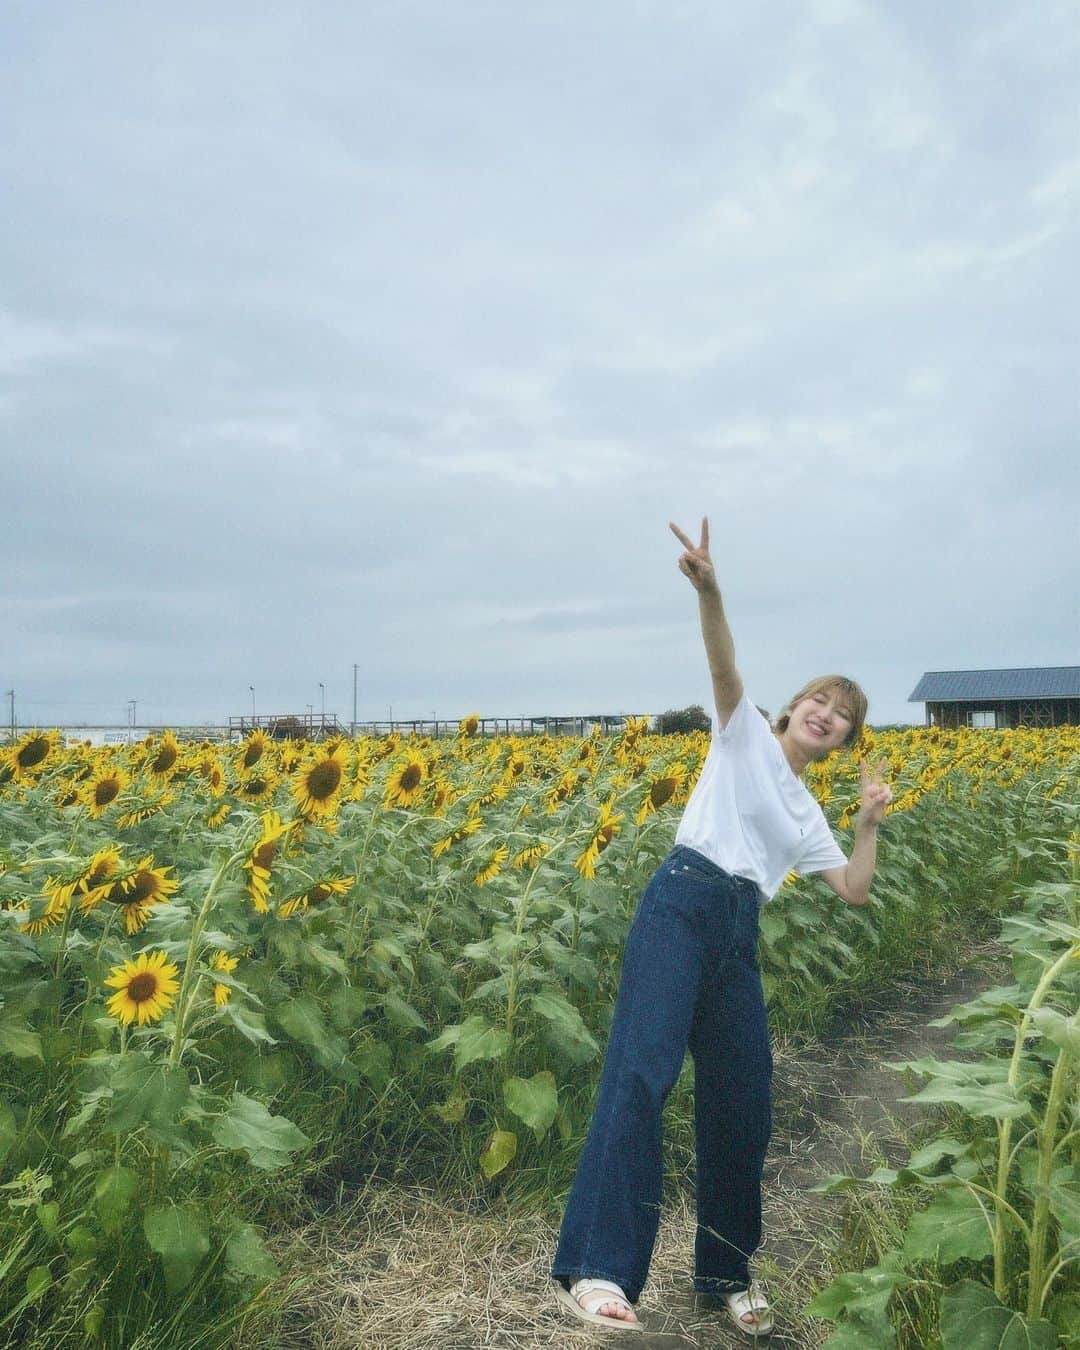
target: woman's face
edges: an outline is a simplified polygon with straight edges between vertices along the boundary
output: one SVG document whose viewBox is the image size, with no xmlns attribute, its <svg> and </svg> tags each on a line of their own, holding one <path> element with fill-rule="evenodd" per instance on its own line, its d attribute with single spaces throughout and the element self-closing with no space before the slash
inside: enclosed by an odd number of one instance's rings
<svg viewBox="0 0 1080 1350">
<path fill-rule="evenodd" d="M 818 692 L 800 701 L 790 710 L 788 730 L 799 744 L 808 748 L 813 759 L 821 759 L 841 747 L 854 724 L 854 715 L 847 699 L 835 688 Z"/>
</svg>

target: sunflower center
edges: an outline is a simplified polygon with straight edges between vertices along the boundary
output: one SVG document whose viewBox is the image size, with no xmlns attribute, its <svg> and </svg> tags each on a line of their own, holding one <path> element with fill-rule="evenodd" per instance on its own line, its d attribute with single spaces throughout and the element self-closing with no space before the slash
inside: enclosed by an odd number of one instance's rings
<svg viewBox="0 0 1080 1350">
<path fill-rule="evenodd" d="M 261 757 L 263 753 L 263 747 L 258 744 L 249 745 L 244 755 L 242 763 L 244 768 L 249 768 L 255 764 Z"/>
<path fill-rule="evenodd" d="M 308 900 L 310 904 L 318 904 L 323 902 L 329 898 L 332 892 L 330 887 L 320 882 L 308 892 Z"/>
<path fill-rule="evenodd" d="M 254 777 L 246 782 L 244 789 L 245 795 L 252 796 L 256 796 L 260 795 L 266 791 L 268 786 L 267 780 L 260 777 Z"/>
<path fill-rule="evenodd" d="M 169 745 L 162 748 L 151 763 L 150 768 L 153 773 L 164 773 L 176 763 L 178 752 L 173 746 Z"/>
<path fill-rule="evenodd" d="M 129 999 L 136 1003 L 147 1001 L 155 996 L 158 990 L 158 983 L 156 975 L 152 972 L 144 971 L 135 975 L 128 984 L 126 992 Z"/>
<path fill-rule="evenodd" d="M 38 736 L 29 741 L 18 753 L 17 762 L 20 768 L 31 768 L 42 762 L 48 754 L 49 748 L 49 740 L 43 736 Z"/>
<path fill-rule="evenodd" d="M 94 785 L 94 801 L 96 806 L 103 806 L 109 803 L 118 795 L 120 788 L 119 780 L 115 778 L 107 778 Z"/>
<path fill-rule="evenodd" d="M 252 859 L 256 866 L 269 870 L 273 863 L 277 845 L 271 841 L 260 844 L 253 852 Z"/>
<path fill-rule="evenodd" d="M 134 884 L 128 892 L 127 903 L 142 903 L 155 894 L 157 887 L 157 880 L 152 872 L 147 869 L 142 869 L 136 873 Z"/>
<path fill-rule="evenodd" d="M 653 784 L 650 793 L 650 798 L 653 806 L 658 807 L 667 802 L 675 792 L 677 784 L 674 778 L 665 777 Z"/>
<path fill-rule="evenodd" d="M 400 785 L 403 791 L 412 791 L 418 786 L 422 778 L 422 769 L 419 764 L 411 763 L 401 772 Z"/>
<path fill-rule="evenodd" d="M 309 795 L 314 799 L 319 801 L 326 800 L 337 790 L 342 778 L 342 769 L 340 763 L 333 759 L 327 759 L 315 767 L 311 772 L 308 778 L 307 787 Z"/>
</svg>

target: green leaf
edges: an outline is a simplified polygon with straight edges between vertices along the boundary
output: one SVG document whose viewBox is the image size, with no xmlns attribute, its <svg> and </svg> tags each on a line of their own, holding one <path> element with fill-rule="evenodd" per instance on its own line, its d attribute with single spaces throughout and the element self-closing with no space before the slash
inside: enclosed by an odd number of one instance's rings
<svg viewBox="0 0 1080 1350">
<path fill-rule="evenodd" d="M 318 1004 L 310 997 L 302 995 L 294 999 L 285 1002 L 275 1009 L 274 1015 L 278 1023 L 285 1032 L 293 1038 L 303 1043 L 314 1046 L 322 1044 L 329 1033 Z"/>
<path fill-rule="evenodd" d="M 48 1267 L 44 1265 L 38 1265 L 31 1269 L 26 1278 L 26 1301 L 30 1303 L 35 1302 L 40 1299 L 52 1284 L 52 1278 Z"/>
<path fill-rule="evenodd" d="M 1068 1018 L 1055 1010 L 1043 1007 L 1031 1013 L 1031 1020 L 1035 1023 L 1042 1035 L 1072 1054 L 1080 1054 L 1080 1011 Z"/>
<path fill-rule="evenodd" d="M 139 1179 L 135 1172 L 122 1166 L 116 1165 L 98 1174 L 95 1182 L 95 1206 L 105 1233 L 110 1236 L 117 1231 L 138 1189 Z"/>
<path fill-rule="evenodd" d="M 6 1101 L 0 1099 L 0 1162 L 4 1158 L 18 1139 L 18 1132 L 15 1115 L 13 1111 Z"/>
<path fill-rule="evenodd" d="M 405 1030 L 412 1029 L 427 1031 L 427 1024 L 415 1008 L 402 998 L 392 993 L 388 993 L 383 996 L 383 1009 L 388 1021 L 394 1026 Z"/>
<path fill-rule="evenodd" d="M 951 1185 L 937 1194 L 928 1208 L 913 1215 L 909 1223 L 903 1249 L 904 1259 L 935 1261 L 943 1265 L 965 1258 L 980 1259 L 993 1251 L 991 1231 L 978 1199 L 972 1192 L 960 1186 Z"/>
<path fill-rule="evenodd" d="M 445 1103 L 431 1108 L 446 1124 L 457 1124 L 463 1121 L 468 1102 L 466 1098 L 458 1090 Z"/>
<path fill-rule="evenodd" d="M 53 1201 L 36 1207 L 35 1215 L 44 1232 L 54 1240 L 59 1240 L 59 1205 Z"/>
<path fill-rule="evenodd" d="M 512 1132 L 495 1130 L 480 1157 L 480 1165 L 483 1175 L 489 1180 L 506 1168 L 516 1155 L 517 1147 L 517 1136 Z"/>
<path fill-rule="evenodd" d="M 293 1154 L 309 1146 L 311 1141 L 295 1124 L 282 1116 L 272 1116 L 259 1101 L 235 1092 L 227 1112 L 216 1121 L 211 1132 L 215 1141 L 222 1147 L 246 1152 L 253 1166 L 267 1171 L 275 1170 L 288 1164 Z"/>
<path fill-rule="evenodd" d="M 1062 1244 L 1080 1240 L 1080 1184 L 1073 1182 L 1060 1182 L 1047 1188 L 1050 1210 L 1060 1226 Z"/>
<path fill-rule="evenodd" d="M 164 1204 L 146 1212 L 143 1226 L 145 1235 L 150 1246 L 162 1259 L 167 1292 L 171 1296 L 183 1290 L 191 1281 L 200 1262 L 206 1255 L 210 1246 L 208 1226 L 201 1210 L 190 1204 Z"/>
<path fill-rule="evenodd" d="M 140 1052 L 128 1052 L 120 1061 L 113 1073 L 111 1083 L 113 1090 L 112 1107 L 107 1120 L 107 1128 L 117 1134 L 127 1134 L 144 1121 L 161 1128 L 173 1125 L 190 1095 L 190 1084 L 185 1071 L 180 1066 L 155 1063 Z"/>
<path fill-rule="evenodd" d="M 551 991 L 540 991 L 530 996 L 529 1002 L 533 1010 L 548 1021 L 564 1037 L 592 1055 L 598 1052 L 599 1047 L 583 1021 L 579 1012 L 563 996 Z"/>
<path fill-rule="evenodd" d="M 456 1069 L 459 1071 L 472 1062 L 497 1058 L 509 1051 L 512 1041 L 505 1029 L 490 1026 L 481 1015 L 473 1015 L 463 1023 L 448 1027 L 437 1037 L 428 1043 L 428 1049 L 437 1052 L 454 1047 Z"/>
<path fill-rule="evenodd" d="M 265 1245 L 257 1229 L 251 1224 L 243 1223 L 236 1227 L 227 1242 L 225 1252 L 227 1264 L 238 1274 L 254 1279 L 261 1285 L 273 1280 L 280 1273 L 277 1264 Z"/>
<path fill-rule="evenodd" d="M 857 1312 L 846 1317 L 824 1344 L 821 1350 L 891 1350 L 896 1344 L 896 1333 L 885 1314 L 869 1312 Z"/>
<path fill-rule="evenodd" d="M 813 1298 L 804 1310 L 811 1316 L 835 1319 L 845 1312 L 884 1317 L 889 1300 L 895 1289 L 909 1282 L 910 1278 L 904 1269 L 898 1252 L 888 1252 L 881 1262 L 860 1272 L 844 1273 L 834 1279 Z"/>
<path fill-rule="evenodd" d="M 1019 1313 L 1001 1304 L 990 1288 L 970 1280 L 964 1280 L 946 1290 L 941 1302 L 940 1326 L 944 1350 L 1054 1350 L 1058 1340 L 1057 1331 L 1050 1322 L 1043 1319 L 1030 1321 Z"/>
<path fill-rule="evenodd" d="M 1016 1118 L 1030 1112 L 1030 1105 L 1018 1095 L 1015 1088 L 1007 1083 L 997 1083 L 981 1085 L 959 1083 L 942 1079 L 932 1081 L 915 1094 L 899 1099 L 912 1102 L 947 1103 L 959 1106 L 973 1116 L 1001 1119 Z"/>
<path fill-rule="evenodd" d="M 27 1026 L 7 1016 L 0 1019 L 0 1053 L 6 1053 L 18 1058 L 36 1058 L 43 1061 L 41 1038 Z"/>
<path fill-rule="evenodd" d="M 246 1007 L 241 1003 L 231 1000 L 221 1008 L 221 1017 L 229 1022 L 249 1041 L 253 1043 L 278 1044 L 277 1040 L 267 1031 L 265 1016 Z"/>
<path fill-rule="evenodd" d="M 534 1132 L 538 1142 L 543 1139 L 554 1120 L 558 1107 L 558 1094 L 554 1075 L 549 1071 L 540 1071 L 529 1079 L 511 1077 L 503 1082 L 503 1094 L 508 1108 Z"/>
</svg>

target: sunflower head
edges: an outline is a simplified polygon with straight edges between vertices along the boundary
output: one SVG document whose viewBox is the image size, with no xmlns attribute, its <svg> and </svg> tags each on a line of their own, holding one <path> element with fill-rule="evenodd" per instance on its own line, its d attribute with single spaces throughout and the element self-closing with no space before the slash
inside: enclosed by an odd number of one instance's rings
<svg viewBox="0 0 1080 1350">
<path fill-rule="evenodd" d="M 467 737 L 471 737 L 476 735 L 479 729 L 480 717 L 478 713 L 473 712 L 459 722 L 459 731 L 462 736 Z"/>
<path fill-rule="evenodd" d="M 173 1004 L 178 985 L 178 967 L 168 960 L 165 951 L 140 954 L 134 961 L 128 960 L 111 971 L 104 985 L 117 991 L 107 1001 L 108 1012 L 125 1026 L 137 1021 L 140 1026 L 148 1022 L 158 1021 Z"/>
<path fill-rule="evenodd" d="M 335 811 L 340 800 L 340 792 L 345 780 L 347 765 L 345 748 L 340 745 L 330 753 L 324 750 L 297 776 L 293 786 L 293 795 L 301 816 L 327 816 Z"/>
<path fill-rule="evenodd" d="M 47 760 L 59 743 L 60 737 L 57 731 L 42 732 L 35 729 L 27 733 L 6 753 L 5 762 L 10 775 L 17 783 L 33 782 L 45 769 Z"/>
<path fill-rule="evenodd" d="M 130 783 L 129 775 L 118 766 L 105 768 L 84 785 L 82 799 L 91 817 L 98 818 L 111 806 Z"/>
<path fill-rule="evenodd" d="M 424 759 L 415 751 L 410 751 L 404 761 L 393 770 L 387 782 L 385 797 L 387 806 L 411 806 L 424 789 L 427 772 L 427 766 Z"/>
<path fill-rule="evenodd" d="M 174 734 L 171 730 L 167 730 L 163 733 L 160 743 L 148 758 L 146 765 L 148 772 L 155 777 L 165 777 L 170 775 L 175 769 L 179 755 L 179 747 Z"/>
</svg>

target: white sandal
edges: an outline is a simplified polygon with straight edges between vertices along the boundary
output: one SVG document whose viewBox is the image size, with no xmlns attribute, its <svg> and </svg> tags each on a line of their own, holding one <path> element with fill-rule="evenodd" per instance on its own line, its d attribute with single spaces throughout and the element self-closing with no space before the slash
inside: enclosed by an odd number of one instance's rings
<svg viewBox="0 0 1080 1350">
<path fill-rule="evenodd" d="M 754 1337 L 768 1335 L 774 1330 L 767 1299 L 754 1285 L 751 1289 L 723 1295 L 723 1299 L 729 1315 L 735 1326 L 746 1335 Z M 754 1315 L 755 1320 L 752 1324 L 742 1319 L 749 1314 Z"/>
<path fill-rule="evenodd" d="M 559 1280 L 554 1281 L 557 1298 L 581 1320 L 592 1325 L 610 1327 L 622 1330 L 642 1330 L 642 1322 L 599 1315 L 595 1310 L 609 1303 L 619 1303 L 632 1312 L 631 1303 L 620 1286 L 610 1281 L 592 1278 L 586 1278 L 575 1281 L 568 1291 Z"/>
</svg>

